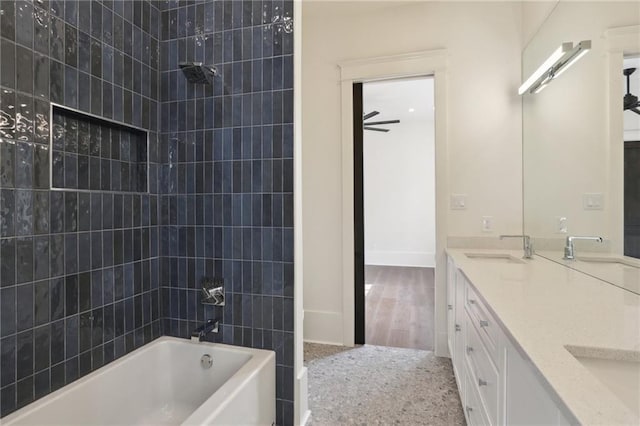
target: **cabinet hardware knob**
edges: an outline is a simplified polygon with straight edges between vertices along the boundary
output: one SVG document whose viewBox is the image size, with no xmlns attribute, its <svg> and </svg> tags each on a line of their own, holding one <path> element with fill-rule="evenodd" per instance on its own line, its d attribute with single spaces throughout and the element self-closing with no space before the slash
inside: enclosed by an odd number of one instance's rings
<svg viewBox="0 0 640 426">
<path fill-rule="evenodd" d="M 479 323 L 481 327 L 487 327 L 489 325 L 488 321 L 484 320 L 480 320 Z"/>
<path fill-rule="evenodd" d="M 452 310 L 453 309 L 453 305 L 449 304 L 448 305 L 448 310 Z"/>
<path fill-rule="evenodd" d="M 457 324 L 455 324 L 455 331 L 461 331 L 461 326 Z"/>
<path fill-rule="evenodd" d="M 474 350 L 473 347 L 467 346 L 466 350 L 468 354 L 471 354 L 473 351 Z"/>
<path fill-rule="evenodd" d="M 466 409 L 468 413 L 471 413 L 473 410 L 473 408 L 469 406 L 467 406 Z"/>
<path fill-rule="evenodd" d="M 471 304 L 475 304 L 477 302 L 473 299 L 469 299 L 469 303 Z"/>
<path fill-rule="evenodd" d="M 481 386 L 487 386 L 487 382 L 481 379 L 478 379 L 478 385 Z"/>
</svg>

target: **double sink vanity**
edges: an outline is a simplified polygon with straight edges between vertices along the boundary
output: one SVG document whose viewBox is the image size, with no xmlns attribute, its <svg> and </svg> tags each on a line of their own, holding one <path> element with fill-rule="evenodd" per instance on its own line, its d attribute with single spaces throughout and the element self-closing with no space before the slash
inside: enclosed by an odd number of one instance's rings
<svg viewBox="0 0 640 426">
<path fill-rule="evenodd" d="M 526 424 L 551 425 L 580 424 L 640 424 L 640 295 L 536 255 L 529 259 L 522 259 L 522 251 L 493 250 L 448 249 L 447 281 L 449 348 L 465 414 L 469 425 Z M 600 266 L 618 268 L 618 262 L 606 260 L 611 257 L 593 257 Z M 633 264 L 634 259 L 621 259 Z"/>
<path fill-rule="evenodd" d="M 527 259 L 520 250 L 453 248 L 460 240 L 451 239 L 447 253 L 448 345 L 467 422 L 471 425 L 640 425 L 640 155 L 640 111 L 627 106 L 640 92 L 640 1 L 603 2 L 562 1 L 523 3 L 524 15 L 546 16 L 524 47 L 522 54 L 522 97 L 523 221 L 521 240 Z M 574 60 L 563 58 L 582 49 Z M 530 91 L 523 87 L 538 78 Z M 488 241 L 483 247 L 496 247 L 495 241 Z M 565 54 L 564 46 L 578 46 Z"/>
</svg>

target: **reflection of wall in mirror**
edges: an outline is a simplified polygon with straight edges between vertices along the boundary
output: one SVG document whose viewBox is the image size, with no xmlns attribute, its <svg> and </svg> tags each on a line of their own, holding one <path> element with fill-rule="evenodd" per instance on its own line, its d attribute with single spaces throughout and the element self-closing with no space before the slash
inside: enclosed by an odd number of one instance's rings
<svg viewBox="0 0 640 426">
<path fill-rule="evenodd" d="M 523 52 L 523 79 L 529 76 L 562 42 L 592 40 L 593 50 L 539 94 L 523 96 L 524 212 L 525 232 L 538 238 L 553 239 L 561 245 L 565 235 L 558 232 L 558 217 L 566 217 L 568 235 L 599 235 L 613 240 L 611 218 L 622 214 L 622 206 L 610 201 L 609 187 L 611 175 L 609 159 L 608 116 L 609 95 L 606 84 L 608 80 L 606 62 L 608 47 L 604 33 L 608 29 L 640 24 L 640 2 L 567 2 L 561 1 Z M 603 193 L 603 209 L 585 210 L 583 202 L 584 194 Z"/>
</svg>

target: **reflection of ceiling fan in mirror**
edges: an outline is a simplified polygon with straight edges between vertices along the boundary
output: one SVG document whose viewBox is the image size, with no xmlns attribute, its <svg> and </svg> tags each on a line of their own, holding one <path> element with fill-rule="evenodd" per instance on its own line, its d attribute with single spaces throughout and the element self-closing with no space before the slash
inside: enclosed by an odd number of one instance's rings
<svg viewBox="0 0 640 426">
<path fill-rule="evenodd" d="M 636 68 L 627 68 L 623 70 L 623 74 L 626 76 L 627 82 L 627 92 L 624 97 L 624 110 L 630 110 L 640 115 L 640 101 L 638 100 L 638 96 L 631 94 L 630 89 L 630 77 L 636 70 Z"/>
<path fill-rule="evenodd" d="M 381 132 L 388 132 L 391 130 L 389 129 L 375 127 L 371 127 L 374 126 L 390 124 L 396 124 L 400 123 L 400 120 L 387 120 L 370 122 L 366 121 L 381 113 L 377 111 L 373 111 L 369 113 L 363 115 L 363 126 L 364 130 L 376 131 Z"/>
</svg>

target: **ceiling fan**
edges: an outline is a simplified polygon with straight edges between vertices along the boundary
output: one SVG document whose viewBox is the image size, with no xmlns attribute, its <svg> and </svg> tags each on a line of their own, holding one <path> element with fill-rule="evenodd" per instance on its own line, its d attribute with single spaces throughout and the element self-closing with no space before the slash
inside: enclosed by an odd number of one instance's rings
<svg viewBox="0 0 640 426">
<path fill-rule="evenodd" d="M 640 101 L 638 100 L 638 96 L 631 94 L 630 89 L 630 77 L 636 70 L 636 68 L 627 68 L 623 70 L 623 74 L 626 76 L 627 82 L 627 92 L 624 96 L 624 110 L 630 110 L 640 115 Z"/>
<path fill-rule="evenodd" d="M 400 120 L 390 120 L 376 121 L 372 122 L 370 121 L 368 122 L 366 121 L 381 113 L 377 111 L 373 111 L 369 113 L 363 115 L 363 129 L 366 130 L 382 132 L 388 132 L 391 130 L 389 129 L 374 127 L 371 126 L 375 126 L 389 124 L 396 124 L 400 123 Z"/>
</svg>

